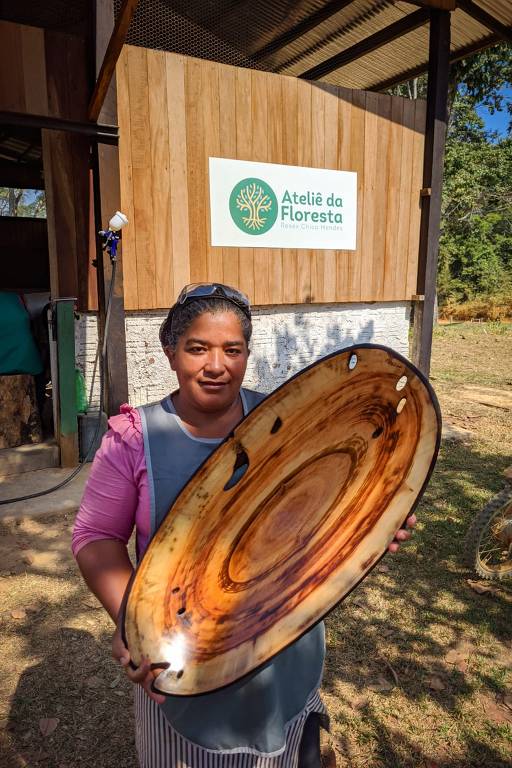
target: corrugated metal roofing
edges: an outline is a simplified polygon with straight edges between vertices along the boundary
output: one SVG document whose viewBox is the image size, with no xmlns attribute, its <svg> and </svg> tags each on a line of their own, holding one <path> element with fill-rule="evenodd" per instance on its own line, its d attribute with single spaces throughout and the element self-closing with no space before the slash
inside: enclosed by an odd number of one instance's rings
<svg viewBox="0 0 512 768">
<path fill-rule="evenodd" d="M 350 48 L 363 40 L 418 11 L 418 5 L 404 0 L 261 0 L 194 0 L 141 0 L 128 34 L 127 43 L 177 52 L 192 56 L 294 76 L 300 76 L 335 55 Z M 326 82 L 353 88 L 374 89 L 426 68 L 428 56 L 428 23 L 322 77 Z M 497 35 L 459 8 L 452 13 L 452 57 L 456 58 L 465 53 L 497 42 Z M 512 0 L 474 0 L 476 6 L 489 14 L 512 32 Z M 297 27 L 304 30 L 296 39 L 291 39 Z M 116 10 L 121 6 L 121 0 L 115 0 Z M 321 22 L 308 29 L 319 17 Z"/>
<path fill-rule="evenodd" d="M 225 63 L 299 76 L 333 56 L 418 11 L 418 3 L 404 0 L 257 0 L 141 0 L 128 34 L 127 42 L 135 45 L 172 51 Z M 398 81 L 426 69 L 428 50 L 428 24 L 412 31 L 368 54 L 321 77 L 327 82 L 354 88 L 376 89 L 391 81 Z M 56 28 L 80 34 L 87 24 L 88 0 L 0 0 L 0 18 L 47 28 Z M 452 57 L 457 58 L 467 52 L 496 43 L 499 37 L 459 8 L 452 13 Z M 512 0 L 473 0 L 474 4 L 507 28 L 512 36 Z M 123 0 L 114 0 L 117 13 Z"/>
</svg>

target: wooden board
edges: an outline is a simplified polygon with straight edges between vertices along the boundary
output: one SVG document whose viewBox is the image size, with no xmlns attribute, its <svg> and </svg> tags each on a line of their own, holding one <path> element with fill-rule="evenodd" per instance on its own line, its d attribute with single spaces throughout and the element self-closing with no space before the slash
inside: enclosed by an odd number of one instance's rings
<svg viewBox="0 0 512 768">
<path fill-rule="evenodd" d="M 38 28 L 0 20 L 0 110 L 80 121 L 86 120 L 89 89 L 85 40 L 77 35 L 66 34 L 58 30 Z M 79 310 L 96 309 L 97 301 L 95 286 L 96 276 L 89 254 L 89 181 L 90 141 L 83 136 L 44 129 L 42 135 L 43 160 L 48 216 L 48 238 L 50 253 L 51 287 L 53 296 L 77 296 Z"/>
<path fill-rule="evenodd" d="M 249 414 L 194 475 L 179 496 L 151 542 L 136 573 L 127 600 L 124 628 L 132 659 L 137 665 L 144 654 L 153 663 L 170 665 L 158 676 L 155 688 L 170 695 L 193 695 L 224 687 L 263 664 L 315 624 L 354 588 L 377 562 L 421 496 L 434 465 L 440 440 L 440 412 L 431 386 L 409 362 L 388 348 L 372 345 L 360 345 L 330 355 L 285 383 Z"/>
<path fill-rule="evenodd" d="M 166 309 L 171 284 L 173 301 L 185 281 L 222 281 L 239 286 L 256 306 L 281 304 L 411 300 L 411 278 L 417 270 L 420 211 L 417 203 L 422 182 L 424 123 L 407 120 L 405 101 L 382 94 L 357 91 L 137 47 L 125 46 L 118 64 L 118 84 L 122 209 L 134 212 L 135 232 L 123 242 L 127 310 Z M 357 249 L 353 251 L 300 249 L 219 247 L 211 245 L 208 160 L 209 156 L 358 172 Z"/>
<path fill-rule="evenodd" d="M 13 374 L 11 375 L 0 375 L 0 450 L 27 444 L 41 443 L 43 439 L 40 416 L 37 406 L 35 385 L 33 376 L 29 374 Z"/>
</svg>

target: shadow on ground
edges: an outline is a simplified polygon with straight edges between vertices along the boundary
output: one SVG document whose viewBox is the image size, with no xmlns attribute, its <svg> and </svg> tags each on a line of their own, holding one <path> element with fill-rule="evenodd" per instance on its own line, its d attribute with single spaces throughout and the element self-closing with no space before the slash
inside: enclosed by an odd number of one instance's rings
<svg viewBox="0 0 512 768">
<path fill-rule="evenodd" d="M 52 768 L 92 767 L 113 768 L 136 768 L 133 728 L 131 687 L 109 656 L 110 631 L 101 632 L 98 640 L 87 630 L 55 625 L 55 611 L 66 621 L 71 623 L 73 615 L 84 611 L 83 592 L 80 588 L 58 605 L 40 603 L 37 611 L 29 610 L 26 622 L 12 633 L 11 642 L 25 645 L 23 655 L 40 659 L 22 672 L 12 698 L 3 741 L 0 762 L 2 768 L 15 768 L 34 765 Z M 85 619 L 97 627 L 99 617 Z M 89 609 L 90 617 L 100 612 L 95 609 Z"/>
<path fill-rule="evenodd" d="M 337 745 L 343 766 L 361 766 L 361 755 L 367 753 L 371 766 L 441 766 L 445 768 L 507 768 L 512 757 L 512 710 L 502 703 L 508 691 L 507 677 L 512 668 L 511 627 L 511 602 L 474 593 L 466 582 L 470 576 L 463 564 L 463 542 L 469 523 L 491 491 L 500 488 L 500 471 L 512 462 L 512 456 L 488 454 L 475 444 L 464 445 L 452 441 L 445 443 L 430 485 L 418 510 L 419 528 L 412 543 L 395 557 L 387 557 L 381 573 L 378 568 L 327 620 L 328 654 L 323 686 L 332 709 Z M 357 740 L 349 738 L 356 724 Z"/>
<path fill-rule="evenodd" d="M 467 583 L 468 573 L 462 565 L 463 540 L 472 517 L 500 485 L 500 472 L 512 461 L 512 457 L 475 441 L 469 444 L 445 442 L 442 455 L 418 512 L 420 521 L 415 539 L 396 556 L 387 558 L 327 620 L 328 652 L 323 688 L 331 717 L 340 766 L 347 768 L 435 768 L 505 768 L 511 764 L 512 712 L 503 703 L 510 686 L 506 679 L 512 660 L 510 641 L 511 605 L 507 601 L 472 592 Z M 9 611 L 21 604 L 27 614 L 21 620 L 2 615 L 3 646 L 7 672 L 0 681 L 10 702 L 0 761 L 2 768 L 21 768 L 34 765 L 50 768 L 136 768 L 130 687 L 110 658 L 111 625 L 103 612 L 95 607 L 78 576 L 68 549 L 70 521 L 49 518 L 30 531 L 24 522 L 6 532 L 14 560 L 2 573 L 7 576 Z M 323 340 L 310 336 L 307 328 L 296 328 L 305 339 L 300 366 L 345 345 L 368 341 L 374 331 L 370 324 L 356 333 L 333 324 Z M 276 353 L 282 362 L 284 379 L 295 355 L 294 341 L 285 329 L 276 339 Z M 272 371 L 267 360 L 254 358 L 262 382 Z M 53 732 L 43 736 L 39 722 L 43 719 L 59 720 Z"/>
</svg>

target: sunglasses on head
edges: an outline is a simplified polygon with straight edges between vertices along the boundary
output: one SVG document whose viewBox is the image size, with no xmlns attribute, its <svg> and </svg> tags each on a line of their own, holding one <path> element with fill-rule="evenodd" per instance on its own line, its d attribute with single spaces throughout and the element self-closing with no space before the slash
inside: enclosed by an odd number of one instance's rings
<svg viewBox="0 0 512 768">
<path fill-rule="evenodd" d="M 229 286 L 215 283 L 196 283 L 185 286 L 181 291 L 176 302 L 177 305 L 183 305 L 192 300 L 203 298 L 215 298 L 224 299 L 232 303 L 238 307 L 250 318 L 250 303 L 248 297 L 241 292 Z"/>
</svg>

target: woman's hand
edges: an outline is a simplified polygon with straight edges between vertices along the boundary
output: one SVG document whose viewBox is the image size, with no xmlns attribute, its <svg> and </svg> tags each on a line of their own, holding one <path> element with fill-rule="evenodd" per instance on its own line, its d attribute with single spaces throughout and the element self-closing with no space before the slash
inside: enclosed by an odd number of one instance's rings
<svg viewBox="0 0 512 768">
<path fill-rule="evenodd" d="M 133 683 L 141 685 L 144 689 L 149 697 L 158 704 L 162 704 L 165 700 L 165 696 L 156 693 L 151 690 L 151 686 L 154 680 L 159 674 L 159 670 L 152 670 L 149 659 L 144 659 L 138 668 L 134 670 L 130 667 L 130 654 L 123 641 L 119 624 L 114 633 L 112 641 L 112 657 L 123 666 L 128 677 Z"/>
<path fill-rule="evenodd" d="M 406 523 L 406 529 L 401 528 L 396 532 L 394 540 L 390 543 L 388 547 L 388 551 L 392 553 L 396 553 L 399 548 L 401 543 L 411 538 L 412 534 L 412 530 L 406 530 L 408 529 L 412 529 L 415 527 L 417 520 L 416 516 L 413 514 L 407 518 Z"/>
</svg>

